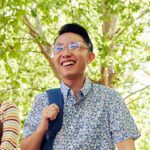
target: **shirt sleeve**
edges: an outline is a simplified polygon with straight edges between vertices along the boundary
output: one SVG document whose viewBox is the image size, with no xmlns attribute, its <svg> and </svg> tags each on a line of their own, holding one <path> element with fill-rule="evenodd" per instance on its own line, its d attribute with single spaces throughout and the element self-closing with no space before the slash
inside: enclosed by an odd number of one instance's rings
<svg viewBox="0 0 150 150">
<path fill-rule="evenodd" d="M 20 119 L 18 110 L 14 104 L 8 104 L 4 111 L 3 118 L 2 123 L 3 121 L 3 130 L 2 141 L 0 146 L 0 150 L 16 150 L 18 145 L 18 143 L 20 132 L 21 127 L 20 123 Z"/>
<path fill-rule="evenodd" d="M 41 119 L 41 115 L 43 108 L 47 106 L 47 97 L 46 93 L 42 93 L 44 94 L 40 94 L 35 97 L 35 100 L 33 105 L 31 109 L 25 122 L 24 127 L 23 136 L 24 138 L 30 136 L 37 128 L 39 124 Z"/>
<path fill-rule="evenodd" d="M 124 101 L 118 93 L 113 93 L 112 105 L 111 103 L 110 108 L 110 128 L 114 142 L 117 143 L 125 140 L 130 138 L 135 140 L 136 139 L 139 137 L 140 137 L 140 132 L 139 134 L 138 129 L 133 119 L 133 118 L 130 113 L 124 102 Z"/>
</svg>

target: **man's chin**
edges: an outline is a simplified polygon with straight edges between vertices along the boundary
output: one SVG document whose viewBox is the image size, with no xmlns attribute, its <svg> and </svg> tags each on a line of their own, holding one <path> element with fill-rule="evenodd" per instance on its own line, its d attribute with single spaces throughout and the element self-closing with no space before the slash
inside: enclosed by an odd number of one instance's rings
<svg viewBox="0 0 150 150">
<path fill-rule="evenodd" d="M 75 79 L 77 77 L 75 75 L 71 74 L 67 75 L 61 77 L 64 79 Z"/>
<path fill-rule="evenodd" d="M 62 74 L 61 78 L 63 79 L 61 80 L 72 80 L 76 79 L 81 78 L 85 75 L 84 74 L 80 74 L 70 73 L 71 74 L 67 73 L 69 74 Z"/>
<path fill-rule="evenodd" d="M 80 76 L 76 74 L 66 74 L 61 76 L 63 80 L 64 79 L 71 79 L 69 80 L 73 79 L 75 79 Z"/>
</svg>

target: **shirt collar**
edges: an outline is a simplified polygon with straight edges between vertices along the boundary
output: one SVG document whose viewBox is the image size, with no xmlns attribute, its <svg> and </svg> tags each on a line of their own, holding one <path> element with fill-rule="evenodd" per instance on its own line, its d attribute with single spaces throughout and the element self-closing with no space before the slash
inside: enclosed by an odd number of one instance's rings
<svg viewBox="0 0 150 150">
<path fill-rule="evenodd" d="M 67 98 L 71 89 L 69 86 L 67 86 L 62 80 L 61 84 L 61 88 L 60 86 L 61 90 L 61 91 L 63 95 L 65 100 Z"/>
<path fill-rule="evenodd" d="M 80 94 L 80 92 L 83 97 L 87 95 L 88 95 L 88 92 L 89 94 L 92 89 L 92 82 L 87 78 L 85 78 L 85 81 L 83 86 L 82 89 L 81 89 L 79 94 Z M 72 89 L 68 86 L 62 81 L 61 86 L 61 92 L 62 92 L 65 99 L 67 98 L 71 90 Z"/>
<path fill-rule="evenodd" d="M 86 77 L 84 85 L 80 91 L 83 95 L 84 96 L 88 95 L 92 89 L 92 82 L 87 78 Z"/>
</svg>

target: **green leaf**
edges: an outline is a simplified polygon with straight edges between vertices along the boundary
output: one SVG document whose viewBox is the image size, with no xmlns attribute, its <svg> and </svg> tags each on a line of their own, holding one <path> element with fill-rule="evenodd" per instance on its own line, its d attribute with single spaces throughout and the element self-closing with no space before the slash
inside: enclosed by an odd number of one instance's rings
<svg viewBox="0 0 150 150">
<path fill-rule="evenodd" d="M 35 9 L 31 9 L 31 13 L 33 17 L 37 17 L 37 10 Z"/>
</svg>

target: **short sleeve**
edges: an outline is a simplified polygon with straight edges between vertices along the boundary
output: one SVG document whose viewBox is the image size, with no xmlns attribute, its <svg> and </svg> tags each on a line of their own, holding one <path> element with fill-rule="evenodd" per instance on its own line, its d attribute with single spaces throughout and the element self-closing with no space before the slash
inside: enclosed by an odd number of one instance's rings
<svg viewBox="0 0 150 150">
<path fill-rule="evenodd" d="M 116 143 L 117 143 L 125 140 L 131 138 L 135 140 L 136 139 L 139 137 L 140 137 L 140 132 L 139 134 L 138 129 L 133 118 L 130 113 L 124 101 L 119 94 L 114 92 L 112 102 L 110 106 L 110 127 L 111 133 L 115 144 Z"/>
<path fill-rule="evenodd" d="M 24 125 L 23 136 L 23 137 L 27 137 L 31 135 L 37 128 L 39 124 L 40 123 L 42 110 L 47 106 L 48 102 L 46 93 L 44 93 L 37 95 L 35 98 L 35 99 L 34 103 L 29 113 Z"/>
</svg>

